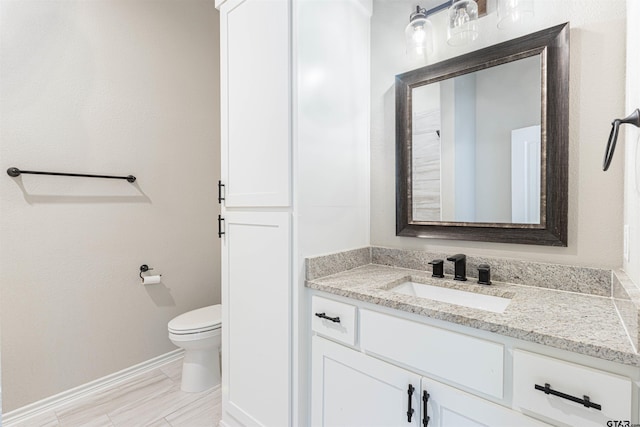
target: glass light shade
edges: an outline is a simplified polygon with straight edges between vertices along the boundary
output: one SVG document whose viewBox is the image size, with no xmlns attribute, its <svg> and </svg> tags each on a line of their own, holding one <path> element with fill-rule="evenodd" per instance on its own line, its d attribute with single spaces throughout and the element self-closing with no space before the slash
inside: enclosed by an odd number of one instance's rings
<svg viewBox="0 0 640 427">
<path fill-rule="evenodd" d="M 427 56 L 433 52 L 433 30 L 431 22 L 427 19 L 423 9 L 418 8 L 411 16 L 410 21 L 405 30 L 406 45 L 408 54 L 419 57 Z"/>
<path fill-rule="evenodd" d="M 497 10 L 498 22 L 497 27 L 500 29 L 508 29 L 513 28 L 534 16 L 533 0 L 497 0 Z"/>
<path fill-rule="evenodd" d="M 450 46 L 459 46 L 471 43 L 478 38 L 478 8 L 475 0 L 460 0 L 455 2 L 448 8 L 448 16 L 449 20 L 448 27 L 448 36 L 447 41 Z"/>
</svg>

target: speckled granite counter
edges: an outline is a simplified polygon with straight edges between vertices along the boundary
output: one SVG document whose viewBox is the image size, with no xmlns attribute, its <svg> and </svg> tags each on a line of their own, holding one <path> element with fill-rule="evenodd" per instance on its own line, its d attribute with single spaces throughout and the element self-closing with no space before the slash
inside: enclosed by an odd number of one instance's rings
<svg viewBox="0 0 640 427">
<path fill-rule="evenodd" d="M 640 355 L 636 353 L 618 315 L 612 299 L 608 297 L 549 289 L 538 287 L 495 282 L 490 286 L 477 285 L 475 281 L 457 282 L 447 279 L 432 279 L 430 272 L 377 264 L 365 264 L 322 277 L 308 277 L 306 287 L 362 301 L 496 333 L 502 335 L 566 350 L 632 366 L 640 366 Z M 502 314 L 391 292 L 389 288 L 409 278 L 417 282 L 446 285 L 446 287 L 511 298 L 511 302 Z"/>
</svg>

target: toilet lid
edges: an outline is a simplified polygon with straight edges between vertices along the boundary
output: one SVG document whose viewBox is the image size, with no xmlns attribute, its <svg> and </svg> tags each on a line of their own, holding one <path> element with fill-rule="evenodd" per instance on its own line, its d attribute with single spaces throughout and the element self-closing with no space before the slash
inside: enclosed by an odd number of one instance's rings
<svg viewBox="0 0 640 427">
<path fill-rule="evenodd" d="M 171 320 L 168 324 L 169 331 L 174 332 L 179 332 L 183 333 L 188 332 L 195 332 L 207 329 L 211 329 L 221 325 L 221 305 L 218 304 L 197 309 L 178 316 Z"/>
</svg>

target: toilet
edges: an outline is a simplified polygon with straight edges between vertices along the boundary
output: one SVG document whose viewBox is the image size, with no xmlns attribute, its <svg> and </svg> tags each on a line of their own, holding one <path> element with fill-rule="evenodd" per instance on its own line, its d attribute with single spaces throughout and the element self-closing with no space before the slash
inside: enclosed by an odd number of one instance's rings
<svg viewBox="0 0 640 427">
<path fill-rule="evenodd" d="M 177 346 L 185 350 L 183 362 L 181 389 L 186 392 L 198 392 L 206 390 L 220 384 L 221 375 L 220 370 L 220 363 L 221 329 L 222 324 L 221 313 L 221 305 L 218 304 L 197 309 L 177 316 L 168 323 L 169 338 Z"/>
</svg>

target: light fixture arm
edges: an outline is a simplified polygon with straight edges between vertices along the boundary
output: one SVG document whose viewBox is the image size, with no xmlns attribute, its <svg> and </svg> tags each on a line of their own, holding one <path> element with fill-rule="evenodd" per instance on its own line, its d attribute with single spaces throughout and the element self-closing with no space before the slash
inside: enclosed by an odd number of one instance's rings
<svg viewBox="0 0 640 427">
<path fill-rule="evenodd" d="M 410 14 L 410 22 L 417 18 L 426 18 L 427 14 L 427 13 L 426 9 L 421 7 L 418 4 L 416 7 L 416 11 Z"/>
<path fill-rule="evenodd" d="M 454 1 L 453 0 L 449 0 L 426 11 L 424 15 L 428 16 L 432 15 L 441 11 L 447 9 L 452 5 Z"/>
<path fill-rule="evenodd" d="M 454 0 L 449 0 L 442 3 L 428 10 L 424 13 L 427 17 L 446 9 L 450 7 L 454 2 Z M 476 0 L 478 7 L 478 16 L 480 17 L 486 15 L 487 11 L 486 10 L 486 0 Z"/>
</svg>

